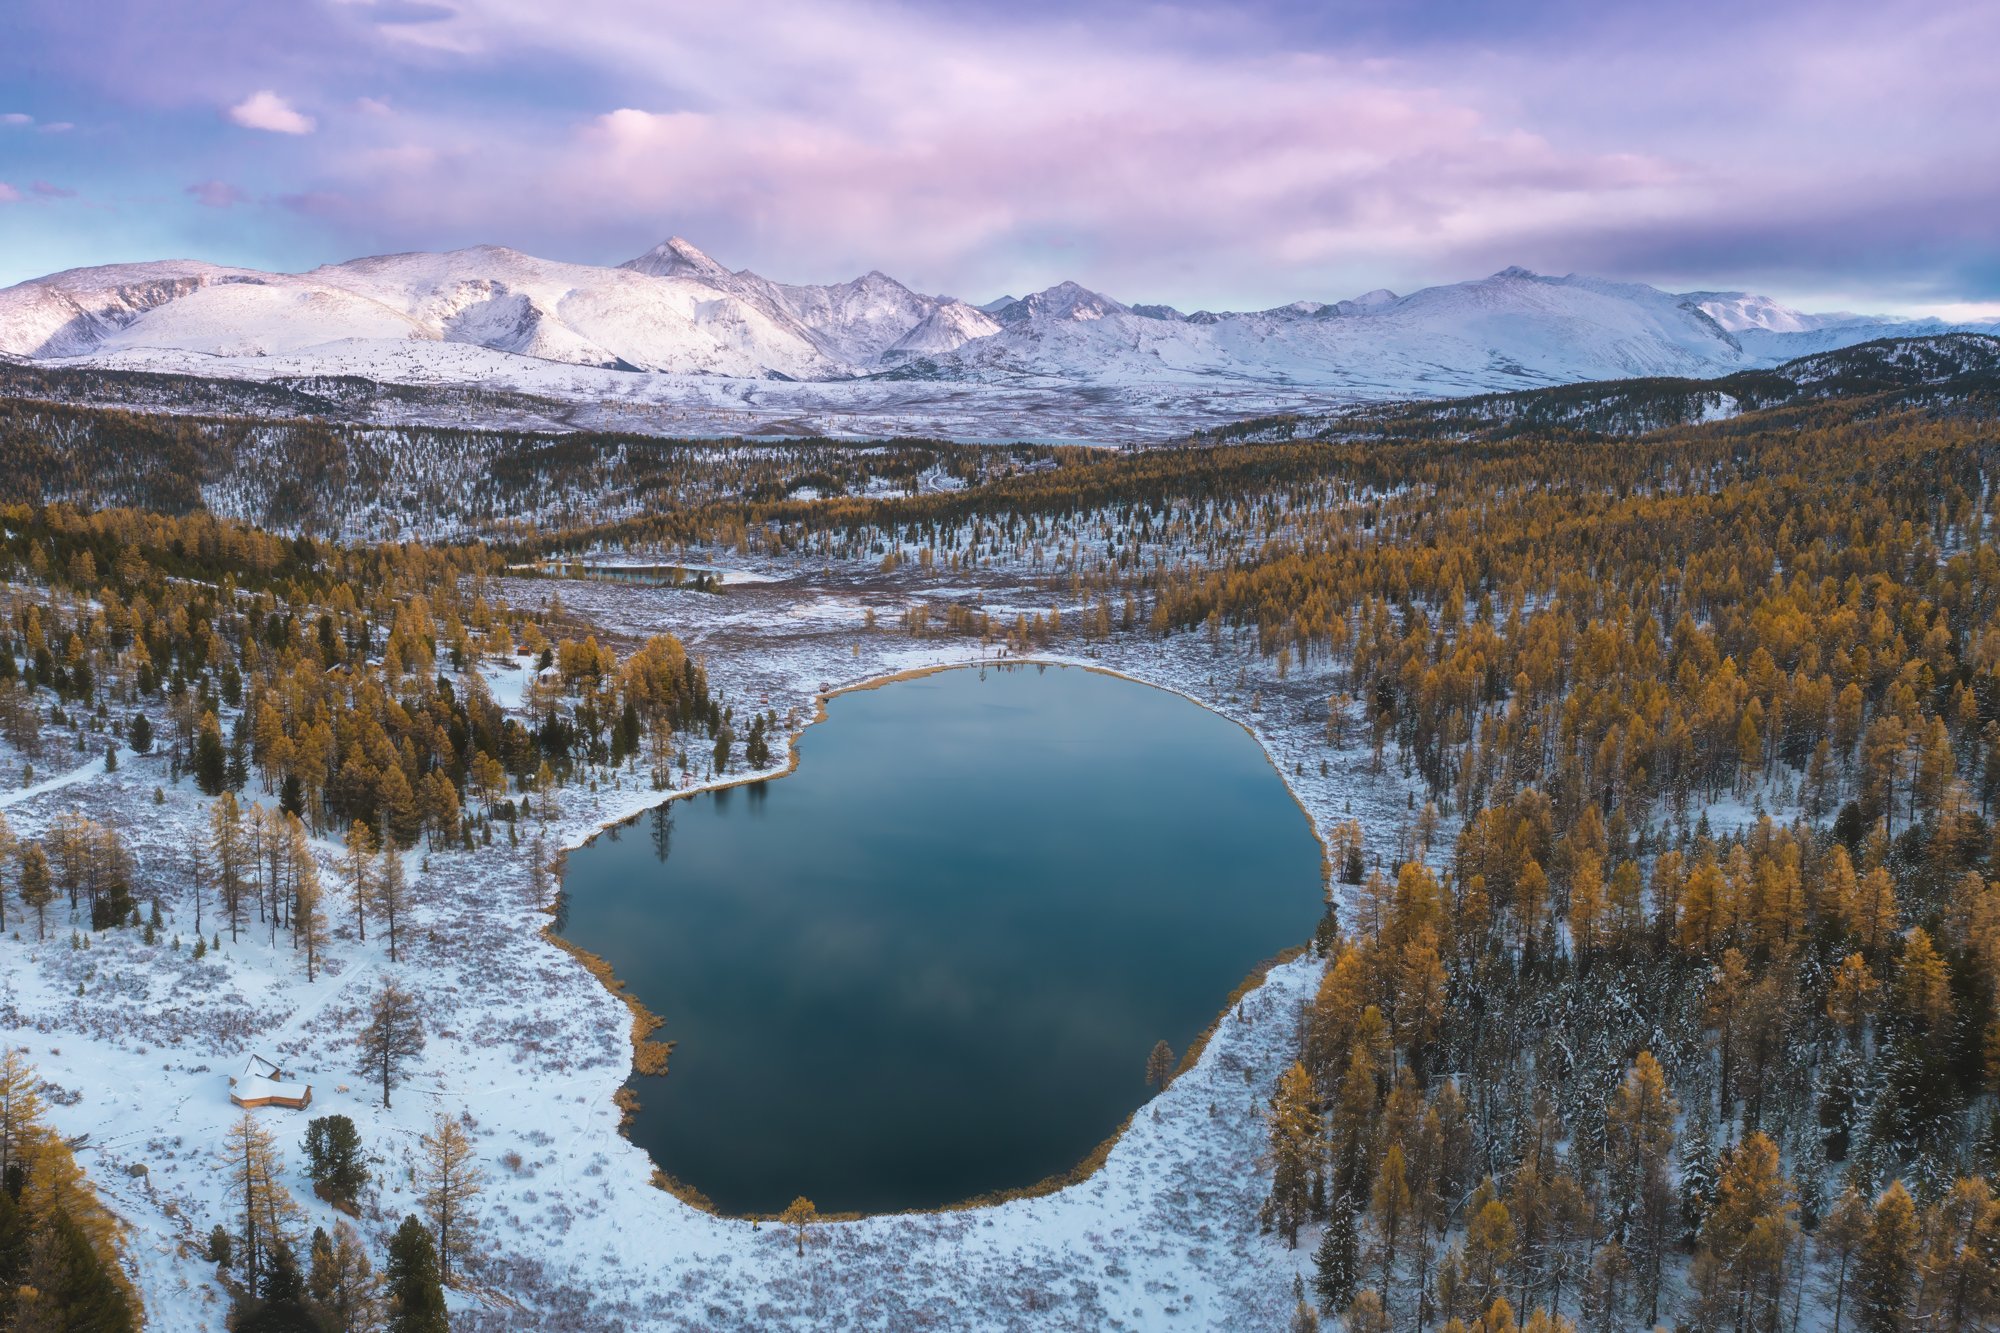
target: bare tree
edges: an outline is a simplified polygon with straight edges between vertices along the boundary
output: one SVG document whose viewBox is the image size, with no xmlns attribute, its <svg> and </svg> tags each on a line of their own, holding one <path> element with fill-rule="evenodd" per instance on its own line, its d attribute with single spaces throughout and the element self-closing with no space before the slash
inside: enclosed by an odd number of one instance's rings
<svg viewBox="0 0 2000 1333">
<path fill-rule="evenodd" d="M 371 1002 L 371 1020 L 356 1039 L 361 1052 L 363 1072 L 380 1078 L 384 1108 L 390 1107 L 392 1086 L 403 1064 L 420 1053 L 425 1046 L 425 1034 L 415 998 L 392 980 L 386 980 Z"/>
<path fill-rule="evenodd" d="M 387 924 L 390 961 L 398 961 L 398 920 L 408 907 L 408 894 L 401 853 L 392 840 L 385 837 L 382 841 L 379 869 L 374 882 L 374 895 L 377 908 Z"/>
</svg>

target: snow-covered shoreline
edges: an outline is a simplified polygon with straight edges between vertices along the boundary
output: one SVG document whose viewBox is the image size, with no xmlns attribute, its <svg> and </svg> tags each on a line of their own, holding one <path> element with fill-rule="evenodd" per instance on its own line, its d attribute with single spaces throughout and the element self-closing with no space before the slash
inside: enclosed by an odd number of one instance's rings
<svg viewBox="0 0 2000 1333">
<path fill-rule="evenodd" d="M 245 941 L 197 963 L 168 944 L 176 931 L 191 942 L 189 906 L 168 896 L 160 944 L 148 950 L 131 931 L 95 937 L 90 951 L 13 941 L 0 1006 L 4 1031 L 66 1095 L 54 1114 L 66 1135 L 89 1135 L 83 1160 L 133 1229 L 131 1250 L 154 1329 L 214 1327 L 223 1296 L 193 1247 L 225 1214 L 214 1150 L 231 1118 L 223 1073 L 247 1049 L 263 1049 L 315 1084 L 313 1112 L 352 1115 L 373 1160 L 375 1194 L 364 1202 L 364 1229 L 374 1238 L 415 1206 L 406 1168 L 417 1136 L 437 1110 L 466 1115 L 486 1174 L 485 1267 L 454 1300 L 467 1327 L 853 1327 L 937 1323 L 958 1327 L 1257 1327 L 1281 1321 L 1299 1256 L 1257 1232 L 1263 1101 L 1293 1047 L 1297 1015 L 1318 974 L 1311 958 L 1279 966 L 1222 1020 L 1197 1066 L 1139 1111 L 1092 1176 L 1055 1192 L 980 1208 L 824 1224 L 802 1263 L 775 1228 L 704 1214 L 652 1185 L 655 1163 L 620 1134 L 616 1095 L 633 1068 L 625 1002 L 542 934 L 550 919 L 531 889 L 529 825 L 520 844 L 410 857 L 416 909 L 406 965 L 391 968 L 373 932 L 364 946 L 335 905 L 325 973 L 309 986 L 287 947 Z M 670 627 L 703 652 L 723 697 L 801 715 L 767 770 L 662 793 L 630 772 L 593 792 L 570 789 L 544 835 L 543 853 L 572 848 L 670 798 L 789 771 L 799 735 L 831 695 L 909 674 L 994 662 L 975 642 L 865 632 L 861 598 L 781 585 L 723 598 L 680 590 L 564 582 L 563 599 L 616 632 L 638 635 Z M 1366 754 L 1324 746 L 1322 689 L 1301 671 L 1287 684 L 1257 680 L 1274 702 L 1259 712 L 1254 692 L 1227 685 L 1240 660 L 1189 638 L 1127 641 L 1001 660 L 1010 664 L 1086 667 L 1175 692 L 1247 727 L 1320 831 L 1357 816 L 1385 841 L 1405 799 L 1400 780 L 1365 773 Z M 206 804 L 187 787 L 158 783 L 163 760 L 127 758 L 118 771 L 17 801 L 8 814 L 31 837 L 73 798 L 98 817 L 126 822 L 141 857 L 167 864 Z M 433 1012 L 431 1046 L 388 1112 L 353 1068 L 350 1040 L 369 989 L 392 972 Z M 288 1178 L 316 1224 L 333 1217 L 303 1186 L 296 1147 L 307 1116 L 261 1111 L 292 1159 Z M 1285 698 L 1321 699 L 1319 724 Z M 1336 760 L 1324 778 L 1304 764 Z M 144 902 L 158 864 L 141 874 Z"/>
</svg>

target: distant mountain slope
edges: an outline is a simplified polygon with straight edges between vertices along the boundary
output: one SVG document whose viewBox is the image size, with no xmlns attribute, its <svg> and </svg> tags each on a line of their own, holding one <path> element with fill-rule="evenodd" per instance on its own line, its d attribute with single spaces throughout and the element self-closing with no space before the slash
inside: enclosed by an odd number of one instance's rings
<svg viewBox="0 0 2000 1333">
<path fill-rule="evenodd" d="M 1802 313 L 1748 292 L 1669 293 L 1649 286 L 1517 269 L 1399 296 L 1383 289 L 1337 302 L 1300 301 L 1260 312 L 1183 312 L 1161 304 L 1128 304 L 1071 282 L 981 305 L 914 291 L 879 271 L 832 285 L 791 285 L 728 268 L 676 237 L 616 268 L 548 261 L 499 246 L 371 257 L 288 275 L 176 260 L 67 271 L 0 290 L 0 354 L 40 361 L 247 379 L 348 374 L 396 383 L 506 388 L 580 402 L 629 397 L 666 405 L 720 402 L 756 414 L 765 396 L 643 376 L 634 384 L 588 375 L 593 371 L 823 385 L 813 403 L 973 402 L 991 391 L 1068 395 L 1081 404 L 1116 399 L 1141 416 L 1161 401 L 1188 415 L 1230 415 L 1225 401 L 1370 400 L 1451 396 L 1636 377 L 1718 378 L 1880 338 L 1949 331 L 1942 323 Z"/>
<path fill-rule="evenodd" d="M 1385 406 L 1361 406 L 1327 414 L 1287 414 L 1250 419 L 1193 436 L 1200 443 L 1343 437 L 1353 432 L 1430 435 L 1440 433 L 1501 438 L 1525 432 L 1562 429 L 1609 437 L 1629 437 L 1671 427 L 1713 423 L 1748 413 L 1838 399 L 1879 399 L 1881 408 L 1940 407 L 1979 402 L 1988 412 L 2000 407 L 2000 336 L 1978 333 L 1953 333 L 1889 338 L 1798 358 L 1773 368 L 1743 371 L 1719 378 L 1654 377 L 1556 386 L 1542 389 Z"/>
<path fill-rule="evenodd" d="M 1657 374 L 1721 374 L 1753 363 L 1736 338 L 1690 302 L 1648 287 L 1582 278 L 1546 278 L 1513 268 L 1486 279 L 1423 290 L 1399 299 L 1383 292 L 1340 306 L 1295 305 L 1265 312 L 1184 316 L 1161 307 L 1129 307 L 1068 283 L 994 310 L 1000 329 L 927 367 L 938 378 L 1068 377 L 1101 384 L 1214 380 L 1321 386 L 1363 398 L 1476 392 L 1494 388 Z"/>
</svg>

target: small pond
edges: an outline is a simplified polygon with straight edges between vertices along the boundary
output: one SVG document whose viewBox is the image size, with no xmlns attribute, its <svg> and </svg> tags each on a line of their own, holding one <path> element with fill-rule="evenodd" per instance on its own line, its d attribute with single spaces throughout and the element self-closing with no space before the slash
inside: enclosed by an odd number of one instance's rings
<svg viewBox="0 0 2000 1333">
<path fill-rule="evenodd" d="M 705 1192 L 726 1212 L 774 1212 L 802 1193 L 825 1211 L 921 1208 L 1031 1183 L 1074 1166 L 1148 1096 L 1143 1067 L 1157 1040 L 1183 1051 L 1254 964 L 1308 937 L 1321 911 L 1320 849 L 1307 821 L 1257 743 L 1235 724 L 1169 692 L 1083 669 L 1017 666 L 953 670 L 836 696 L 802 738 L 793 775 L 667 803 L 568 856 L 560 933 L 604 959 L 665 1025 L 657 1036 L 675 1042 L 668 1076 L 633 1080 L 642 1105 L 630 1133 L 666 1171 Z"/>
</svg>

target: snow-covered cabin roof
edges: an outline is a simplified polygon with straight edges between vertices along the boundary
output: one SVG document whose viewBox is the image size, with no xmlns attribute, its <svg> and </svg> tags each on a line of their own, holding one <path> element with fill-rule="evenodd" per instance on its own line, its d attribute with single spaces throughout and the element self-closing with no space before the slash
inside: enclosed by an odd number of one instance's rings
<svg viewBox="0 0 2000 1333">
<path fill-rule="evenodd" d="M 278 1105 L 301 1110 L 310 1103 L 312 1090 L 310 1085 L 286 1080 L 282 1069 L 264 1057 L 253 1053 L 247 1059 L 241 1073 L 230 1079 L 232 1101 L 246 1108 L 267 1105 Z"/>
</svg>

